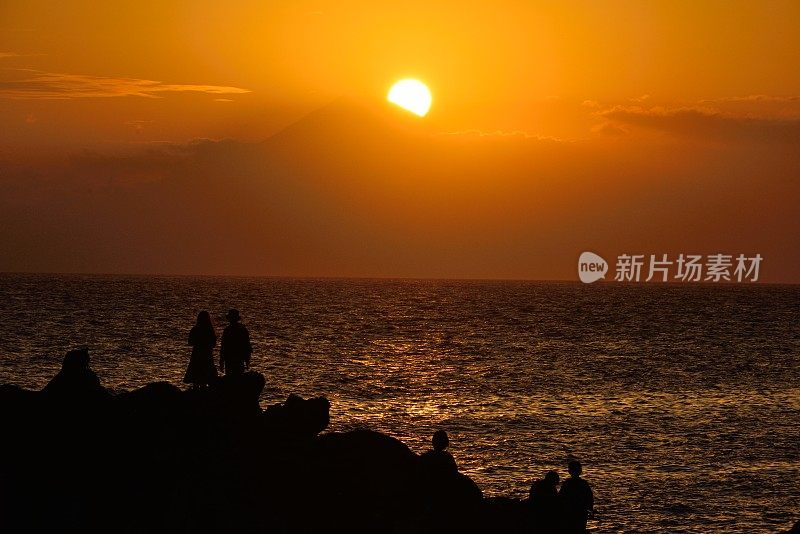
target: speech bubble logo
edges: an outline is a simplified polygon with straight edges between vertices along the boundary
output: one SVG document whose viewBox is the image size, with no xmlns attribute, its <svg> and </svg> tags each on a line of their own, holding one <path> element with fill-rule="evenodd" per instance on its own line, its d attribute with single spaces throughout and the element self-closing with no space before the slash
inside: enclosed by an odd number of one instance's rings
<svg viewBox="0 0 800 534">
<path fill-rule="evenodd" d="M 588 251 L 581 254 L 578 261 L 578 274 L 581 281 L 587 284 L 592 283 L 604 277 L 608 270 L 608 264 L 603 258 L 596 254 Z"/>
</svg>

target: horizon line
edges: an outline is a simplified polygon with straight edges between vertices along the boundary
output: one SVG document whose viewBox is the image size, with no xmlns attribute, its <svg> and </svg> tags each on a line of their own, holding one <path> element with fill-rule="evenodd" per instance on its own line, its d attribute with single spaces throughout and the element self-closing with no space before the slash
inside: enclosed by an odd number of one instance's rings
<svg viewBox="0 0 800 534">
<path fill-rule="evenodd" d="M 520 282 L 565 283 L 593 286 L 677 286 L 800 286 L 800 282 L 712 282 L 708 281 L 694 282 L 677 281 L 659 282 L 617 282 L 613 280 L 600 280 L 589 284 L 583 283 L 578 279 L 532 278 L 498 277 L 494 278 L 478 277 L 441 277 L 409 276 L 375 276 L 317 275 L 219 274 L 161 273 L 99 272 L 80 272 L 34 271 L 0 271 L 0 276 L 17 275 L 86 276 L 109 277 L 117 276 L 121 277 L 182 278 L 254 278 L 296 280 L 353 280 L 376 281 L 433 281 L 478 282 Z"/>
</svg>

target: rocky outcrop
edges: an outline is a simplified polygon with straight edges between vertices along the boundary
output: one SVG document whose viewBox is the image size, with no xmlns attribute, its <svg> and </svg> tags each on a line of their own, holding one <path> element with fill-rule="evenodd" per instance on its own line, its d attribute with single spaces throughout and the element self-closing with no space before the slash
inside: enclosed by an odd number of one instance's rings
<svg viewBox="0 0 800 534">
<path fill-rule="evenodd" d="M 325 433 L 330 417 L 330 403 L 323 397 L 304 399 L 295 395 L 262 411 L 257 402 L 266 381 L 260 373 L 250 372 L 234 378 L 224 377 L 207 389 L 184 391 L 164 381 L 112 396 L 89 367 L 87 351 L 72 351 L 65 357 L 61 372 L 41 391 L 35 392 L 8 385 L 0 386 L 0 418 L 4 436 L 0 443 L 0 495 L 4 500 L 4 513 L 0 515 L 0 532 L 56 532 L 110 530 L 125 532 L 385 532 L 470 531 L 476 528 L 483 500 L 475 483 L 460 474 L 439 489 L 436 499 L 422 490 L 419 457 L 398 439 L 370 430 Z M 471 525 L 464 524 L 463 517 L 471 517 Z"/>
<path fill-rule="evenodd" d="M 484 498 L 475 482 L 454 469 L 429 471 L 421 458 L 396 438 L 366 429 L 346 432 L 324 432 L 330 419 L 330 403 L 324 398 L 304 399 L 295 395 L 262 411 L 257 402 L 266 380 L 259 373 L 249 372 L 234 379 L 224 378 L 208 389 L 183 391 L 164 381 L 113 396 L 105 390 L 89 367 L 85 353 L 71 351 L 58 375 L 39 393 L 9 385 L 0 385 L 0 532 L 124 532 L 279 533 L 284 534 L 330 532 L 367 533 L 520 533 L 533 531 L 526 502 L 513 498 Z"/>
<path fill-rule="evenodd" d="M 312 398 L 307 400 L 297 395 L 291 394 L 284 403 L 270 405 L 263 413 L 262 420 L 266 428 L 273 433 L 299 440 L 309 440 L 327 428 L 330 420 L 330 402 L 323 397 Z"/>
</svg>

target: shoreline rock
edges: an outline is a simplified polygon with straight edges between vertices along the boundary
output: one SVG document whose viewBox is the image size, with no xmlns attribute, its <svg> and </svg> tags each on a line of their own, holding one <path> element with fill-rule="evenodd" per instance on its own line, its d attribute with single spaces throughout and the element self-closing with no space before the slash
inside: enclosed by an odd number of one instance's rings
<svg viewBox="0 0 800 534">
<path fill-rule="evenodd" d="M 485 502 L 478 486 L 462 473 L 444 481 L 433 499 L 420 489 L 419 456 L 396 438 L 370 430 L 324 433 L 330 421 L 330 402 L 323 397 L 307 399 L 294 395 L 261 411 L 257 401 L 265 383 L 263 375 L 252 371 L 237 377 L 224 377 L 208 388 L 184 391 L 166 382 L 155 382 L 135 390 L 111 395 L 88 366 L 88 355 L 75 351 L 66 356 L 62 370 L 38 393 L 10 385 L 0 385 L 0 416 L 5 436 L 0 445 L 0 492 L 8 506 L 0 521 L 2 532 L 51 532 L 109 530 L 120 532 L 371 532 L 479 532 Z"/>
<path fill-rule="evenodd" d="M 40 391 L 29 391 L 13 385 L 0 385 L 0 421 L 3 437 L 0 441 L 0 531 L 5 533 L 103 531 L 119 532 L 286 533 L 348 532 L 353 533 L 507 533 L 540 532 L 531 524 L 526 501 L 506 497 L 484 498 L 479 487 L 467 476 L 458 472 L 435 480 L 421 472 L 420 456 L 399 440 L 373 430 L 325 432 L 330 420 L 330 402 L 322 397 L 307 399 L 295 395 L 262 410 L 257 401 L 266 381 L 256 371 L 221 379 L 208 388 L 184 391 L 167 382 L 156 382 L 132 391 L 109 394 L 88 366 L 88 355 L 75 350 L 66 356 L 62 370 Z M 800 533 L 800 521 L 788 533 Z"/>
</svg>

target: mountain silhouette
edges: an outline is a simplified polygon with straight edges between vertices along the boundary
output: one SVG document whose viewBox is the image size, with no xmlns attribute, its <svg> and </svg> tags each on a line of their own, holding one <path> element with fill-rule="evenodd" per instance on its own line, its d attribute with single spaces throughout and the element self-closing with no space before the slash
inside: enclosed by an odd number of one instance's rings
<svg viewBox="0 0 800 534">
<path fill-rule="evenodd" d="M 446 132 L 429 116 L 421 118 L 386 102 L 339 99 L 308 114 L 261 142 L 200 140 L 181 145 L 152 145 L 121 154 L 84 152 L 49 167 L 21 162 L 4 170 L 4 195 L 0 195 L 0 227 L 7 228 L 1 244 L 22 253 L 4 259 L 3 270 L 22 271 L 324 275 L 358 276 L 525 277 L 561 277 L 574 272 L 573 255 L 588 243 L 610 240 L 619 228 L 631 229 L 630 244 L 662 234 L 674 207 L 661 199 L 680 197 L 685 223 L 670 230 L 668 242 L 682 240 L 686 229 L 704 218 L 709 175 L 747 181 L 752 151 L 731 152 L 723 174 L 720 159 L 693 148 L 703 165 L 690 168 L 675 165 L 671 146 L 641 148 L 586 141 L 566 142 L 518 135 Z M 732 210 L 724 225 L 739 228 L 743 223 Z M 786 178 L 786 168 L 772 167 L 775 176 Z M 651 213 L 652 223 L 641 224 L 640 213 Z M 679 177 L 680 188 L 666 176 Z"/>
<path fill-rule="evenodd" d="M 326 188 L 356 184 L 366 188 L 372 180 L 390 177 L 400 170 L 408 167 L 409 161 L 417 161 L 430 150 L 431 128 L 425 120 L 387 102 L 364 102 L 341 98 L 308 114 L 263 142 L 265 163 L 273 172 L 294 174 L 296 179 L 309 184 L 326 184 Z"/>
<path fill-rule="evenodd" d="M 385 101 L 362 101 L 341 97 L 324 106 L 309 113 L 266 140 L 264 144 L 271 147 L 284 147 L 300 142 L 307 148 L 318 143 L 339 148 L 341 144 L 355 141 L 369 145 L 393 140 L 412 139 L 430 135 L 428 121 Z"/>
</svg>

